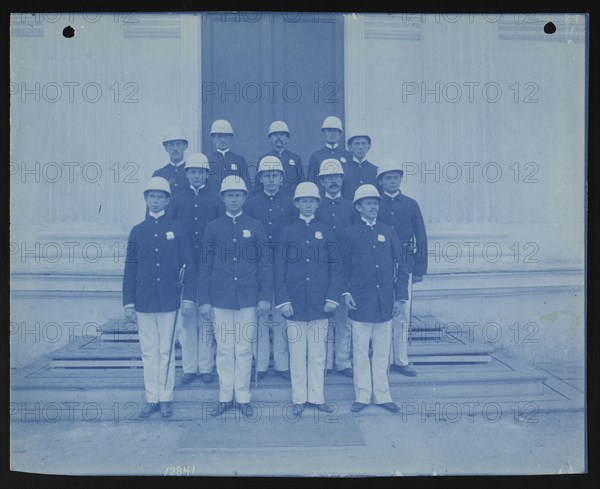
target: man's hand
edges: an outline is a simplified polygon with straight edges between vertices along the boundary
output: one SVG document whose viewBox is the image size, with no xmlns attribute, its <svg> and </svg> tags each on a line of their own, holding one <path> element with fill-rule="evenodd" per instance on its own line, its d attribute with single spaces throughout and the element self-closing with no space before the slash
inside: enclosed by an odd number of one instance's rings
<svg viewBox="0 0 600 489">
<path fill-rule="evenodd" d="M 204 304 L 199 306 L 198 311 L 202 319 L 207 322 L 214 322 L 214 312 L 212 306 L 209 304 Z"/>
<path fill-rule="evenodd" d="M 423 278 L 423 276 L 417 276 L 413 275 L 412 277 L 412 281 L 413 283 L 417 283 L 422 282 Z"/>
<path fill-rule="evenodd" d="M 125 307 L 124 310 L 126 319 L 131 322 L 137 322 L 137 318 L 134 307 Z"/>
<path fill-rule="evenodd" d="M 291 304 L 287 304 L 280 307 L 281 314 L 285 317 L 288 318 L 292 316 L 293 316 L 294 313 L 293 308 Z"/>
<path fill-rule="evenodd" d="M 356 304 L 351 294 L 349 293 L 343 295 L 343 297 L 347 307 L 352 310 L 356 310 L 357 308 Z"/>
<path fill-rule="evenodd" d="M 403 300 L 398 300 L 400 301 L 395 301 L 393 307 L 393 313 L 392 311 L 393 317 L 399 316 L 398 315 L 402 312 L 403 312 L 406 305 L 407 301 Z"/>
<path fill-rule="evenodd" d="M 188 302 L 182 302 L 181 309 L 181 313 L 184 317 L 185 316 L 193 314 L 195 307 L 196 307 L 194 303 Z"/>
<path fill-rule="evenodd" d="M 257 314 L 259 315 L 263 315 L 267 314 L 270 310 L 272 304 L 268 301 L 261 300 L 258 302 L 257 309 Z"/>
<path fill-rule="evenodd" d="M 337 304 L 331 301 L 327 300 L 325 303 L 323 310 L 326 313 L 330 313 L 335 311 L 335 310 L 338 306 Z"/>
</svg>

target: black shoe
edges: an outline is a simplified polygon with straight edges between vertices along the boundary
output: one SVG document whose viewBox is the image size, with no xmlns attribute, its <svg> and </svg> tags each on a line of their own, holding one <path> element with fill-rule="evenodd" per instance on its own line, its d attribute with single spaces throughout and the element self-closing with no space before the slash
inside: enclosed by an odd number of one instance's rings
<svg viewBox="0 0 600 489">
<path fill-rule="evenodd" d="M 277 375 L 287 381 L 291 381 L 290 371 L 288 370 L 281 371 L 279 370 L 275 370 L 276 375 Z"/>
<path fill-rule="evenodd" d="M 377 404 L 377 405 L 393 413 L 398 413 L 400 410 L 399 406 L 396 404 L 392 402 L 387 402 L 389 403 Z"/>
<path fill-rule="evenodd" d="M 251 418 L 254 414 L 254 409 L 250 403 L 239 403 L 239 407 L 244 417 L 249 418 Z"/>
<path fill-rule="evenodd" d="M 349 378 L 353 378 L 353 369 L 351 368 L 345 368 L 347 369 L 339 370 L 338 369 L 338 374 L 345 376 Z"/>
<path fill-rule="evenodd" d="M 147 403 L 144 407 L 140 412 L 139 414 L 139 418 L 142 419 L 148 418 L 151 414 L 159 410 L 160 408 L 159 403 Z"/>
<path fill-rule="evenodd" d="M 333 413 L 335 410 L 335 409 L 330 403 L 325 403 L 321 404 L 319 404 L 318 403 L 317 408 L 319 412 L 329 413 Z"/>
<path fill-rule="evenodd" d="M 184 384 L 189 384 L 195 380 L 197 376 L 195 373 L 184 373 L 183 378 L 182 376 L 181 383 Z"/>
<path fill-rule="evenodd" d="M 415 377 L 417 374 L 416 370 L 411 366 L 409 365 L 393 365 L 392 367 L 394 371 L 403 375 L 411 377 Z"/>
<path fill-rule="evenodd" d="M 213 377 L 211 373 L 204 373 L 199 375 L 202 382 L 206 384 L 210 383 L 213 381 Z"/>
<path fill-rule="evenodd" d="M 293 404 L 292 409 L 292 414 L 296 417 L 300 417 L 302 414 L 305 407 L 305 404 L 303 403 L 299 403 L 301 404 Z"/>
<path fill-rule="evenodd" d="M 173 413 L 173 412 L 170 406 L 170 402 L 160 402 L 159 404 L 160 408 L 160 412 L 162 417 L 171 417 Z"/>
<path fill-rule="evenodd" d="M 256 375 L 257 380 L 261 380 L 265 378 L 267 375 L 267 371 L 258 371 L 257 376 Z"/>
<path fill-rule="evenodd" d="M 358 402 L 354 402 L 350 408 L 352 412 L 359 412 L 365 409 L 365 408 L 369 405 L 364 403 Z"/>
<path fill-rule="evenodd" d="M 219 402 L 217 406 L 214 411 L 209 415 L 213 416 L 218 416 L 225 412 L 233 407 L 233 403 L 234 402 L 231 401 L 227 402 Z"/>
</svg>

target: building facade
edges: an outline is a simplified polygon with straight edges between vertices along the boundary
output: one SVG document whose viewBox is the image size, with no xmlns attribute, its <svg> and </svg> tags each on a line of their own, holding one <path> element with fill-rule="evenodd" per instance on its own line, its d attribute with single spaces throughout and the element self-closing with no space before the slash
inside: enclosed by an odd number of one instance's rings
<svg viewBox="0 0 600 489">
<path fill-rule="evenodd" d="M 14 14 L 11 23 L 11 324 L 11 367 L 21 367 L 68 342 L 73 335 L 96 336 L 95 326 L 122 315 L 121 286 L 128 229 L 144 218 L 143 188 L 153 171 L 169 161 L 160 139 L 172 125 L 183 127 L 189 139 L 188 151 L 212 152 L 208 131 L 212 119 L 231 119 L 235 133 L 232 149 L 245 156 L 250 166 L 269 149 L 267 125 L 275 119 L 286 120 L 292 133 L 289 148 L 307 163 L 310 153 L 322 146 L 320 124 L 326 115 L 337 115 L 344 121 L 345 137 L 355 130 L 367 129 L 373 140 L 369 161 L 399 160 L 404 166 L 403 192 L 419 201 L 429 236 L 429 273 L 415 288 L 415 311 L 431 313 L 532 362 L 583 363 L 585 330 L 584 301 L 586 134 L 586 27 L 584 16 L 501 15 L 245 13 L 191 14 L 61 14 Z M 543 27 L 551 20 L 557 28 L 553 35 L 545 34 Z M 66 26 L 74 27 L 74 37 L 65 37 Z"/>
</svg>

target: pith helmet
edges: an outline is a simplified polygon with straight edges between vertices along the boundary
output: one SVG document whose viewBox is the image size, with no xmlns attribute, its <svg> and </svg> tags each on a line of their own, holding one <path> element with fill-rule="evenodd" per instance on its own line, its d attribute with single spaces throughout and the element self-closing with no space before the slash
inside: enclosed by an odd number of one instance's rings
<svg viewBox="0 0 600 489">
<path fill-rule="evenodd" d="M 378 178 L 387 172 L 396 171 L 403 175 L 403 171 L 400 164 L 394 161 L 385 161 L 378 166 L 376 178 Z"/>
<path fill-rule="evenodd" d="M 286 123 L 283 121 L 278 120 L 271 123 L 268 133 L 269 137 L 272 133 L 279 132 L 284 132 L 288 134 L 289 137 L 290 132 L 288 127 Z"/>
<path fill-rule="evenodd" d="M 257 174 L 259 174 L 264 171 L 272 170 L 277 171 L 284 172 L 283 166 L 279 158 L 275 156 L 265 156 L 260 160 Z"/>
<path fill-rule="evenodd" d="M 339 160 L 332 158 L 327 159 L 323 160 L 320 166 L 320 170 L 318 175 L 319 177 L 327 175 L 344 174 L 343 166 Z"/>
<path fill-rule="evenodd" d="M 243 191 L 247 193 L 247 188 L 244 181 L 240 176 L 236 175 L 230 175 L 225 177 L 222 181 L 220 191 L 220 195 L 227 191 L 232 190 L 238 190 Z"/>
<path fill-rule="evenodd" d="M 209 162 L 207 157 L 202 153 L 190 153 L 186 159 L 185 169 L 186 171 L 192 168 L 197 168 L 209 170 L 210 168 Z"/>
<path fill-rule="evenodd" d="M 362 199 L 367 198 L 376 198 L 381 201 L 381 197 L 376 187 L 370 184 L 363 184 L 356 189 L 354 196 L 353 203 L 355 204 Z"/>
<path fill-rule="evenodd" d="M 219 120 L 215 120 L 212 124 L 210 132 L 211 136 L 218 133 L 225 134 L 229 134 L 233 135 L 234 133 L 231 125 L 229 121 L 220 119 Z"/>
<path fill-rule="evenodd" d="M 369 145 L 371 145 L 371 138 L 367 133 L 367 132 L 363 130 L 359 130 L 352 133 L 352 135 L 348 138 L 347 142 L 348 146 L 350 146 L 352 142 L 353 139 L 359 137 L 365 137 L 368 141 Z"/>
<path fill-rule="evenodd" d="M 311 197 L 320 200 L 320 196 L 318 186 L 312 182 L 300 182 L 295 190 L 294 200 L 300 198 L 307 197 Z"/>
<path fill-rule="evenodd" d="M 166 192 L 169 198 L 171 195 L 171 190 L 170 185 L 168 181 L 162 177 L 152 177 L 146 186 L 144 190 L 144 196 L 146 196 L 149 191 L 161 191 Z"/>
<path fill-rule="evenodd" d="M 182 140 L 188 143 L 188 141 L 186 136 L 184 132 L 179 128 L 173 128 L 167 132 L 164 137 L 162 141 L 163 145 L 164 144 L 169 141 Z"/>
<path fill-rule="evenodd" d="M 342 131 L 342 123 L 340 119 L 338 117 L 334 116 L 329 116 L 327 117 L 326 117 L 322 125 L 322 129 L 336 129 L 340 131 Z"/>
</svg>

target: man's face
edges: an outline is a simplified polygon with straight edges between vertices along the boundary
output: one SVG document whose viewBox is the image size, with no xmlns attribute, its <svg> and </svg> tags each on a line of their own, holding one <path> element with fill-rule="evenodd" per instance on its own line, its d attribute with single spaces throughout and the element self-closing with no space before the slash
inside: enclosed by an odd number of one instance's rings
<svg viewBox="0 0 600 489">
<path fill-rule="evenodd" d="M 362 160 L 370 149 L 370 143 L 366 137 L 356 137 L 352 139 L 349 149 L 352 153 L 357 159 Z"/>
<path fill-rule="evenodd" d="M 227 211 L 232 214 L 237 214 L 242 208 L 246 200 L 246 192 L 239 190 L 229 190 L 222 193 L 222 199 L 224 203 L 226 210 Z"/>
<path fill-rule="evenodd" d="M 151 190 L 145 193 L 145 198 L 149 211 L 152 212 L 157 213 L 163 210 L 169 202 L 169 198 L 166 192 L 161 191 L 157 190 Z"/>
<path fill-rule="evenodd" d="M 319 205 L 319 199 L 312 197 L 302 197 L 294 200 L 295 205 L 298 209 L 301 215 L 308 217 L 314 214 Z"/>
<path fill-rule="evenodd" d="M 205 184 L 207 177 L 208 173 L 206 169 L 200 168 L 191 168 L 186 170 L 186 175 L 191 185 L 197 188 Z"/>
<path fill-rule="evenodd" d="M 230 134 L 217 133 L 210 136 L 217 149 L 223 151 L 229 149 L 233 136 L 234 135 Z"/>
<path fill-rule="evenodd" d="M 188 146 L 187 142 L 183 140 L 173 140 L 171 141 L 167 141 L 163 143 L 164 148 L 170 157 L 170 161 L 175 164 L 180 163 L 184 157 L 184 153 Z"/>
<path fill-rule="evenodd" d="M 375 198 L 368 197 L 360 200 L 355 206 L 355 207 L 361 216 L 370 221 L 374 220 L 377 216 L 379 208 L 379 199 Z"/>
<path fill-rule="evenodd" d="M 399 171 L 390 171 L 392 172 L 387 172 L 380 176 L 379 180 L 383 190 L 385 192 L 393 194 L 397 192 L 400 187 L 402 176 Z"/>
<path fill-rule="evenodd" d="M 287 148 L 289 141 L 289 134 L 286 132 L 274 132 L 269 136 L 269 140 L 271 143 L 274 150 L 278 152 L 281 152 Z"/>
<path fill-rule="evenodd" d="M 279 188 L 283 180 L 283 175 L 281 171 L 275 170 L 262 171 L 260 177 L 260 181 L 267 192 L 272 193 L 276 192 Z"/>
<path fill-rule="evenodd" d="M 325 143 L 332 144 L 338 143 L 342 133 L 341 131 L 337 129 L 325 128 L 326 129 L 322 129 L 322 136 L 325 142 Z"/>
<path fill-rule="evenodd" d="M 340 190 L 342 185 L 343 179 L 343 175 L 339 174 L 335 174 L 331 175 L 326 175 L 319 178 L 326 192 L 330 195 L 336 195 Z"/>
</svg>

